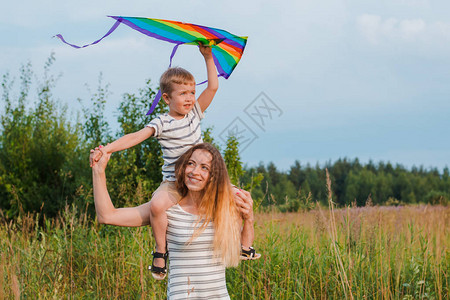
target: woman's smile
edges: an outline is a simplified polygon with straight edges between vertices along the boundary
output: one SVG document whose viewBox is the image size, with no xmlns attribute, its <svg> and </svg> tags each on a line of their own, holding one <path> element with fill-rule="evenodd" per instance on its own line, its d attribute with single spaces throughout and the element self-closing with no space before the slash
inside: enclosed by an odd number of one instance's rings
<svg viewBox="0 0 450 300">
<path fill-rule="evenodd" d="M 199 183 L 201 179 L 195 178 L 188 175 L 189 180 L 193 183 L 196 184 L 194 183 Z"/>
<path fill-rule="evenodd" d="M 202 149 L 198 149 L 193 152 L 191 157 L 186 166 L 185 173 L 185 183 L 189 190 L 196 191 L 202 190 L 206 185 L 208 181 L 210 174 L 211 163 L 212 159 L 212 155 L 207 151 Z"/>
</svg>

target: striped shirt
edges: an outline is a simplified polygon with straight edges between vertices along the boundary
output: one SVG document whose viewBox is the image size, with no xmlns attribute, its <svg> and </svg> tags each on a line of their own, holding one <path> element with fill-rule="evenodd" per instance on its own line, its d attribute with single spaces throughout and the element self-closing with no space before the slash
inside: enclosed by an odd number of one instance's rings
<svg viewBox="0 0 450 300">
<path fill-rule="evenodd" d="M 224 265 L 214 256 L 213 249 L 214 227 L 210 222 L 203 232 L 195 239 L 188 244 L 188 242 L 193 234 L 198 217 L 185 211 L 177 204 L 166 211 L 168 218 L 167 238 L 169 255 L 168 287 L 167 292 L 167 298 L 171 300 L 178 299 L 230 299 L 226 286 L 225 271 Z"/>
<path fill-rule="evenodd" d="M 196 101 L 193 108 L 183 119 L 178 120 L 172 117 L 167 113 L 160 115 L 152 120 L 146 127 L 153 127 L 155 131 L 154 136 L 160 143 L 163 155 L 164 164 L 162 168 L 163 180 L 175 181 L 175 163 L 180 156 L 192 146 L 203 142 L 201 135 L 200 121 L 204 116 L 198 103 Z"/>
</svg>

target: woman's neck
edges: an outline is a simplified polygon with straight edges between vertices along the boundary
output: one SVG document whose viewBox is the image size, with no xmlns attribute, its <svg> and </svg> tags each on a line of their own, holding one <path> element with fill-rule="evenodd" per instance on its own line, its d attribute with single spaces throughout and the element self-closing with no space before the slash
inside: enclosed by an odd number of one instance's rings
<svg viewBox="0 0 450 300">
<path fill-rule="evenodd" d="M 203 193 L 200 191 L 188 191 L 186 198 L 188 198 L 190 203 L 195 206 L 198 207 L 199 207 Z"/>
<path fill-rule="evenodd" d="M 193 214 L 198 214 L 198 208 L 199 208 L 202 196 L 202 192 L 200 192 L 188 191 L 188 193 L 184 198 L 180 200 L 179 205 L 184 209 L 189 212 Z"/>
</svg>

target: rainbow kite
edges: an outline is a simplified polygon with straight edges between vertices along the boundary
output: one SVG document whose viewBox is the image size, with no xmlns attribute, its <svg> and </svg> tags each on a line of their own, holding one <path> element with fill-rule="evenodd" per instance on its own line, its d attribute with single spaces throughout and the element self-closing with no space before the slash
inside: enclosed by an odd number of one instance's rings
<svg viewBox="0 0 450 300">
<path fill-rule="evenodd" d="M 197 45 L 201 43 L 212 47 L 212 53 L 215 64 L 218 71 L 218 75 L 227 79 L 231 74 L 240 60 L 247 42 L 247 37 L 239 37 L 224 30 L 192 24 L 174 21 L 136 17 L 131 17 L 109 16 L 117 21 L 106 34 L 101 38 L 93 43 L 82 46 L 73 45 L 65 41 L 61 34 L 55 35 L 63 42 L 75 48 L 83 48 L 91 45 L 96 44 L 109 35 L 122 23 L 148 36 L 176 44 L 170 57 L 170 67 L 178 46 L 185 44 Z M 157 104 L 161 96 L 159 91 L 147 115 L 153 111 Z"/>
</svg>

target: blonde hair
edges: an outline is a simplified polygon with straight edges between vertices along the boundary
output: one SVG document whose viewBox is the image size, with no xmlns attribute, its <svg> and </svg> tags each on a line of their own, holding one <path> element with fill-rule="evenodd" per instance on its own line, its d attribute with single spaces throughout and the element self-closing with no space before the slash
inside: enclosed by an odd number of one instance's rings
<svg viewBox="0 0 450 300">
<path fill-rule="evenodd" d="M 168 69 L 161 75 L 160 80 L 160 86 L 161 94 L 167 93 L 166 94 L 170 95 L 173 90 L 173 84 L 195 84 L 195 80 L 193 75 L 188 71 L 180 67 L 174 67 Z"/>
<path fill-rule="evenodd" d="M 215 253 L 222 261 L 226 267 L 237 266 L 239 262 L 239 257 L 241 248 L 240 243 L 240 217 L 237 206 L 234 200 L 232 189 L 225 163 L 219 151 L 213 146 L 207 143 L 203 143 L 194 146 L 186 152 L 177 160 L 175 168 L 176 184 L 178 190 L 183 198 L 188 194 L 188 189 L 185 184 L 185 172 L 187 164 L 192 154 L 196 150 L 207 150 L 212 156 L 209 179 L 203 191 L 202 198 L 199 205 L 199 213 L 203 223 L 195 231 L 192 238 L 193 239 L 200 235 L 210 222 L 214 222 L 214 233 L 213 248 Z"/>
</svg>

